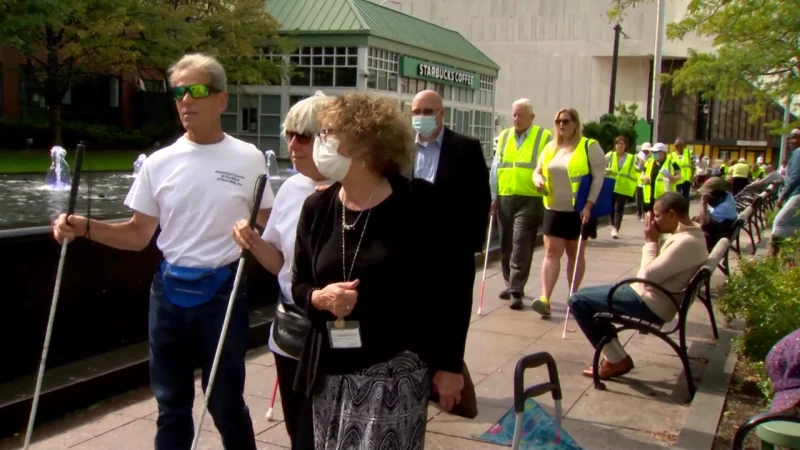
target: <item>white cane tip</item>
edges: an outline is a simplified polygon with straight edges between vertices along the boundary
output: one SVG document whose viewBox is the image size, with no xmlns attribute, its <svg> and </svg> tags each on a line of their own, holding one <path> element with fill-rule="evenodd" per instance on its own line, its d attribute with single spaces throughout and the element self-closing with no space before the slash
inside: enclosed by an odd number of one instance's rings
<svg viewBox="0 0 800 450">
<path fill-rule="evenodd" d="M 480 308 L 478 308 L 477 313 L 477 315 L 481 316 L 482 314 L 482 309 Z"/>
<path fill-rule="evenodd" d="M 266 414 L 266 418 L 269 422 L 270 421 L 273 419 L 273 408 L 269 408 Z"/>
</svg>

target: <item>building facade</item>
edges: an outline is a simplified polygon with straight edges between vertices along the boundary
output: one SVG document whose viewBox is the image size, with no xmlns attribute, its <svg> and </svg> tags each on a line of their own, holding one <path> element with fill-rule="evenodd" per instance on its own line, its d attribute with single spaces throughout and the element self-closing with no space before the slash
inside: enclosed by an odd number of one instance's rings
<svg viewBox="0 0 800 450">
<path fill-rule="evenodd" d="M 375 93 L 397 99 L 401 107 L 410 113 L 412 99 L 417 92 L 427 89 L 436 90 L 444 99 L 446 125 L 460 133 L 477 137 L 481 141 L 487 158 L 491 156 L 491 144 L 494 134 L 495 83 L 500 67 L 458 33 L 366 0 L 269 0 L 266 7 L 281 25 L 281 33 L 297 47 L 289 54 L 269 52 L 264 56 L 283 63 L 291 73 L 280 85 L 264 86 L 231 86 L 229 106 L 222 119 L 225 132 L 256 145 L 260 150 L 272 150 L 280 157 L 288 157 L 288 147 L 279 134 L 282 121 L 291 106 L 319 90 L 328 95 L 337 95 L 355 90 Z"/>
<path fill-rule="evenodd" d="M 525 97 L 533 100 L 537 124 L 550 127 L 556 111 L 564 107 L 575 107 L 584 122 L 596 120 L 608 111 L 610 94 L 615 24 L 606 16 L 614 0 L 374 0 L 397 10 L 457 31 L 504 68 L 497 82 L 497 112 L 504 126 L 509 126 L 511 105 L 515 99 Z M 740 102 L 711 102 L 712 131 L 707 137 L 704 126 L 706 118 L 699 95 L 673 95 L 669 86 L 662 86 L 660 99 L 658 140 L 669 144 L 679 137 L 692 144 L 699 155 L 703 144 L 713 145 L 718 155 L 738 155 L 752 159 L 760 155 L 769 156 L 779 145 L 779 139 L 757 123 L 748 123 Z M 637 113 L 644 119 L 652 119 L 651 96 L 657 13 L 655 1 L 641 3 L 628 11 L 622 23 L 615 94 L 615 101 L 638 105 Z M 681 67 L 690 50 L 713 51 L 711 39 L 691 35 L 682 40 L 664 41 L 661 73 L 669 73 Z M 664 1 L 666 23 L 677 22 L 684 16 L 689 0 Z M 776 114 L 783 116 L 782 108 L 777 106 L 768 112 L 767 122 Z"/>
</svg>

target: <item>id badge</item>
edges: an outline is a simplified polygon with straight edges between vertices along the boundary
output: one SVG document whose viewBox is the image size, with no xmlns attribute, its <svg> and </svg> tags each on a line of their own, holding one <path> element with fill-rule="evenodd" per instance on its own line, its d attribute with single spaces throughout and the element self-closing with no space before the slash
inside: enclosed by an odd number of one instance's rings
<svg viewBox="0 0 800 450">
<path fill-rule="evenodd" d="M 346 321 L 340 319 L 327 322 L 327 326 L 331 348 L 336 349 L 353 349 L 362 347 L 359 325 L 358 321 Z"/>
</svg>

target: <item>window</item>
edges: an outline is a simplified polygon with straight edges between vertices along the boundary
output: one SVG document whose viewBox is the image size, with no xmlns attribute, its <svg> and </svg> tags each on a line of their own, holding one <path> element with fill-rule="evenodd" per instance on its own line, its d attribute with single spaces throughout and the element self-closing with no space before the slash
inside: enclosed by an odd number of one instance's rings
<svg viewBox="0 0 800 450">
<path fill-rule="evenodd" d="M 480 75 L 480 91 L 476 93 L 475 99 L 475 103 L 483 105 L 492 105 L 493 103 L 494 80 L 492 77 L 485 75 Z"/>
<path fill-rule="evenodd" d="M 295 51 L 288 57 L 293 70 L 290 80 L 290 85 L 297 86 L 330 87 L 356 87 L 358 75 L 358 64 L 357 47 L 304 47 Z"/>
<path fill-rule="evenodd" d="M 370 48 L 368 54 L 368 88 L 387 91 L 398 91 L 399 54 L 375 48 Z M 419 92 L 415 90 L 413 93 Z M 407 89 L 410 89 L 410 84 Z"/>
<path fill-rule="evenodd" d="M 166 81 L 162 80 L 142 79 L 145 89 L 145 91 L 150 92 L 167 92 L 167 86 Z"/>
<path fill-rule="evenodd" d="M 479 111 L 474 111 L 474 117 L 473 130 L 472 135 L 480 140 L 484 151 L 484 155 L 488 157 L 491 156 L 493 120 L 491 112 Z"/>
<path fill-rule="evenodd" d="M 280 136 L 281 128 L 281 95 L 242 94 L 230 93 L 227 108 L 222 114 L 222 127 L 225 132 L 254 145 L 262 151 L 272 150 L 280 154 L 281 140 Z M 304 97 L 300 96 L 297 101 Z"/>
</svg>

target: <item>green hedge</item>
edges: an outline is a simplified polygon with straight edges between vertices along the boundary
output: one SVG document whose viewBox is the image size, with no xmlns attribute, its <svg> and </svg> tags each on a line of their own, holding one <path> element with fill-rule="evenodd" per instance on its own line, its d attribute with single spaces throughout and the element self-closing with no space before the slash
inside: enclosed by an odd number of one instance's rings
<svg viewBox="0 0 800 450">
<path fill-rule="evenodd" d="M 137 130 L 128 130 L 115 126 L 74 123 L 62 123 L 62 147 L 73 148 L 82 140 L 86 141 L 88 145 L 95 149 L 112 150 L 140 150 L 151 149 L 155 142 L 164 142 L 175 136 L 178 130 L 173 126 L 150 126 Z M 0 119 L 0 149 L 26 149 L 26 139 L 33 138 L 33 143 L 30 148 L 51 148 L 52 142 L 50 126 L 47 122 Z"/>
</svg>

